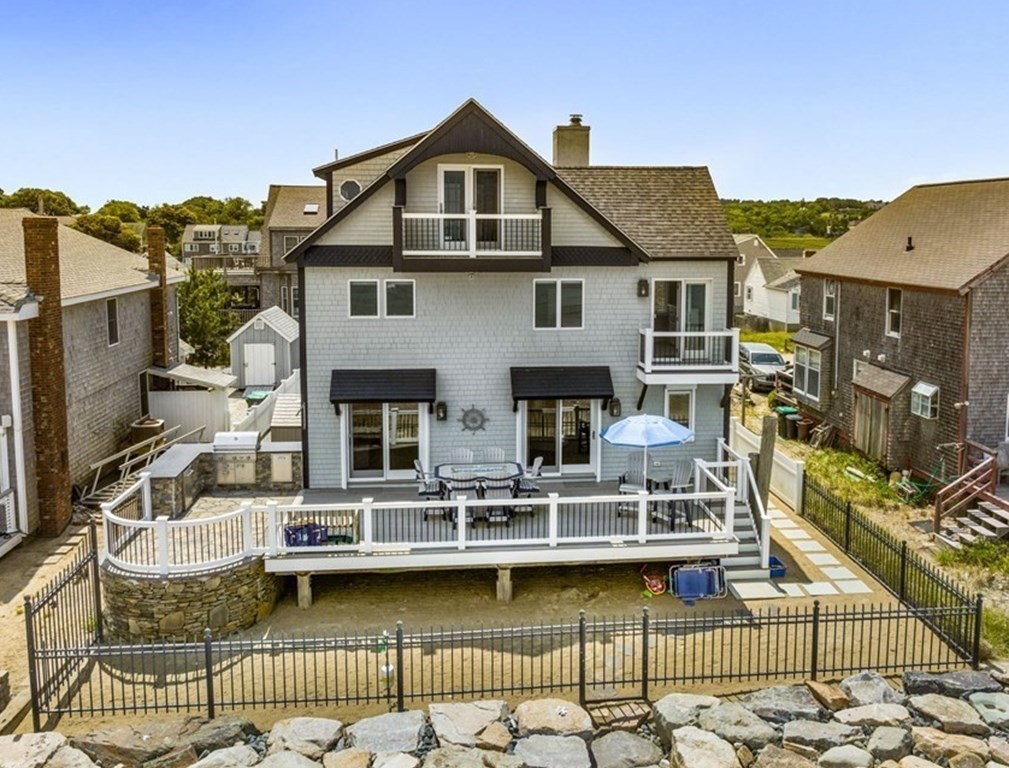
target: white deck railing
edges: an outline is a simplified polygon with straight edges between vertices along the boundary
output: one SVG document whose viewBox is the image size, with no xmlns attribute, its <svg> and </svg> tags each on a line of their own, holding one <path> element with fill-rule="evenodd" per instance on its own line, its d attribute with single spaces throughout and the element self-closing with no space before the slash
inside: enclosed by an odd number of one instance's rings
<svg viewBox="0 0 1009 768">
<path fill-rule="evenodd" d="M 2 533 L 7 534 L 13 533 L 17 531 L 15 496 L 14 488 L 10 488 L 0 493 L 0 523 L 3 527 Z"/>
<path fill-rule="evenodd" d="M 640 329 L 639 366 L 647 373 L 675 372 L 694 370 L 712 370 L 738 371 L 738 329 L 719 331 L 681 332 L 657 332 L 651 329 Z"/>
<path fill-rule="evenodd" d="M 529 214 L 482 214 L 471 211 L 467 213 L 402 213 L 403 256 L 444 256 L 476 258 L 480 256 L 542 257 L 542 216 L 540 212 Z"/>
<path fill-rule="evenodd" d="M 735 465 L 734 485 L 739 503 L 746 504 L 753 501 L 748 507 L 760 549 L 760 568 L 770 568 L 770 551 L 771 533 L 770 518 L 765 509 L 759 493 L 752 465 L 747 458 L 734 451 L 721 437 L 718 442 L 719 459 L 728 458 L 728 462 Z"/>
<path fill-rule="evenodd" d="M 695 481 L 704 491 L 680 494 L 651 494 L 560 497 L 553 492 L 546 497 L 490 500 L 461 498 L 449 501 L 377 502 L 369 497 L 355 503 L 312 505 L 244 504 L 228 514 L 181 520 L 132 520 L 103 508 L 107 562 L 122 570 L 163 576 L 202 571 L 241 561 L 247 557 L 321 556 L 320 566 L 331 557 L 366 559 L 372 556 L 425 551 L 431 554 L 444 553 L 446 565 L 460 551 L 541 551 L 568 548 L 591 549 L 650 545 L 734 542 L 733 525 L 737 491 L 723 482 L 704 462 L 695 462 Z"/>
</svg>

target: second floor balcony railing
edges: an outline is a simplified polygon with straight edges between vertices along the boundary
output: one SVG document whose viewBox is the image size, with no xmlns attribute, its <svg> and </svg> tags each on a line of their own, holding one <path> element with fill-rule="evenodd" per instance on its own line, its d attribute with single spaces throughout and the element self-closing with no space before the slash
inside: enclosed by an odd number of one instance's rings
<svg viewBox="0 0 1009 768">
<path fill-rule="evenodd" d="M 233 256 L 192 256 L 191 265 L 194 270 L 205 270 L 209 269 L 218 270 L 232 274 L 254 274 L 257 267 L 269 267 L 269 261 L 264 257 L 257 255 L 237 255 Z"/>
<path fill-rule="evenodd" d="M 657 332 L 650 329 L 641 329 L 639 337 L 639 366 L 647 373 L 669 372 L 695 370 L 711 370 L 738 371 L 738 328 L 718 331 Z"/>
<path fill-rule="evenodd" d="M 529 214 L 484 214 L 471 212 L 455 214 L 402 213 L 403 256 L 435 256 L 472 258 L 485 257 L 541 257 L 543 249 L 543 217 L 540 212 Z"/>
</svg>

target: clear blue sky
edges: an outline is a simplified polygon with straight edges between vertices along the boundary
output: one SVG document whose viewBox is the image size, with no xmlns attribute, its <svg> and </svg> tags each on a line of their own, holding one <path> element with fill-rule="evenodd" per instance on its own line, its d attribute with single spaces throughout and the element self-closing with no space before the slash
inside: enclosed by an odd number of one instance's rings
<svg viewBox="0 0 1009 768">
<path fill-rule="evenodd" d="M 720 196 L 767 199 L 830 196 L 891 199 L 913 183 L 1009 175 L 1009 2 L 718 0 L 682 2 L 528 2 L 524 0 L 391 2 L 334 0 L 230 0 L 131 2 L 123 0 L 0 1 L 0 48 L 7 75 L 0 82 L 0 189 L 36 186 L 62 189 L 78 202 L 96 207 L 111 197 L 151 204 L 202 194 L 265 199 L 268 183 L 315 183 L 310 168 L 332 159 L 334 147 L 344 156 L 430 128 L 471 95 L 549 160 L 553 126 L 579 111 L 591 127 L 593 164 L 709 165 Z"/>
</svg>

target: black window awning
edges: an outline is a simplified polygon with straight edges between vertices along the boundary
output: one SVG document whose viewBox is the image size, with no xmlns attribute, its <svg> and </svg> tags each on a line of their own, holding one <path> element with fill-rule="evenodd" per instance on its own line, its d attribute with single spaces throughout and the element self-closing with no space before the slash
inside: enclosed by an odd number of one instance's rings
<svg viewBox="0 0 1009 768">
<path fill-rule="evenodd" d="M 339 403 L 378 402 L 420 402 L 433 403 L 436 398 L 436 369 L 416 369 L 386 368 L 384 369 L 333 369 L 331 375 L 330 402 L 336 405 L 339 414 Z"/>
<path fill-rule="evenodd" d="M 602 399 L 607 401 L 615 396 L 609 368 L 605 366 L 545 366 L 543 367 L 511 367 L 512 394 L 516 411 L 519 401 L 538 399 Z"/>
</svg>

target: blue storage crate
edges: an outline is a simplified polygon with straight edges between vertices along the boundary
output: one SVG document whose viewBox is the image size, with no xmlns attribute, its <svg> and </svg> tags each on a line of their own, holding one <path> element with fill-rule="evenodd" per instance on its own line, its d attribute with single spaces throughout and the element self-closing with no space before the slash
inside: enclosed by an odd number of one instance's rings
<svg viewBox="0 0 1009 768">
<path fill-rule="evenodd" d="M 327 529 L 323 524 L 310 523 L 298 523 L 286 525 L 284 529 L 284 538 L 286 546 L 319 546 L 327 543 Z"/>
<path fill-rule="evenodd" d="M 777 557 L 772 555 L 769 559 L 770 578 L 775 579 L 784 578 L 788 567 Z"/>
</svg>

